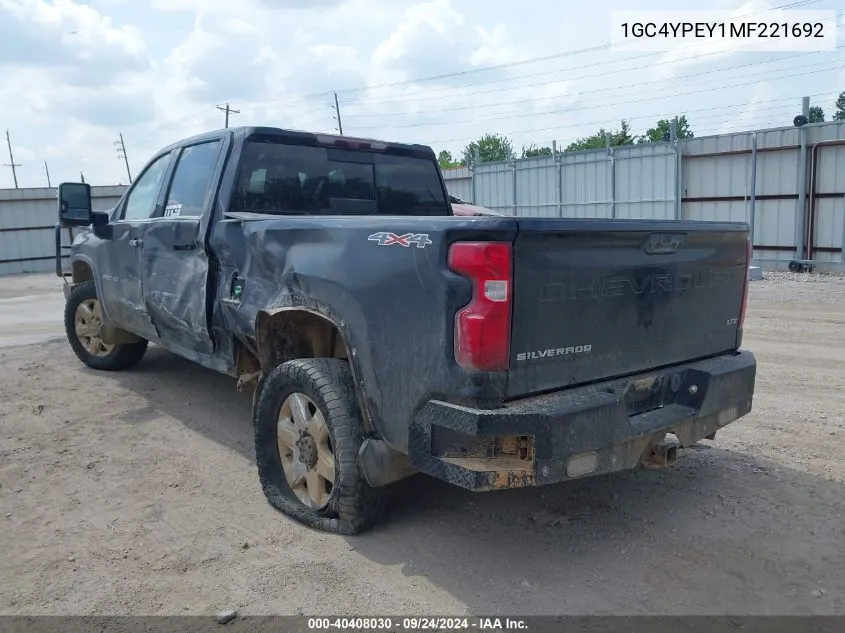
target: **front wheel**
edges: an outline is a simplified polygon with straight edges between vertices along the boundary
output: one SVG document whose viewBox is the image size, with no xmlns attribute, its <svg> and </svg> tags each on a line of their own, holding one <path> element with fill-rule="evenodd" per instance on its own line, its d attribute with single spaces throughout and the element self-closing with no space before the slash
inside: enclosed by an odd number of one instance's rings
<svg viewBox="0 0 845 633">
<path fill-rule="evenodd" d="M 358 468 L 358 452 L 364 437 L 352 376 L 347 362 L 329 358 L 291 360 L 273 369 L 259 384 L 254 413 L 256 462 L 263 491 L 270 504 L 288 516 L 312 528 L 343 534 L 356 534 L 367 530 L 379 519 L 384 507 L 386 491 L 369 486 Z"/>
<path fill-rule="evenodd" d="M 95 369 L 110 371 L 123 370 L 139 362 L 146 352 L 148 341 L 142 339 L 135 343 L 108 344 L 103 341 L 101 332 L 103 325 L 103 316 L 94 281 L 86 281 L 74 287 L 66 303 L 64 318 L 67 338 L 77 357 L 86 365 Z"/>
</svg>

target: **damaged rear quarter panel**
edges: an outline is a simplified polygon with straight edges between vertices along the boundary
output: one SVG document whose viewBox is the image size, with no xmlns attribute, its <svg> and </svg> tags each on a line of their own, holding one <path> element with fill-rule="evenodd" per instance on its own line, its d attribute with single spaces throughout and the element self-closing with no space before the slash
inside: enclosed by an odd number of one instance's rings
<svg viewBox="0 0 845 633">
<path fill-rule="evenodd" d="M 451 401 L 501 402 L 504 392 L 504 375 L 470 373 L 458 367 L 453 358 L 454 314 L 471 299 L 471 283 L 449 272 L 446 265 L 448 244 L 456 240 L 511 240 L 517 231 L 515 220 L 486 218 L 362 216 L 353 217 L 321 216 L 254 216 L 259 219 L 223 219 L 215 225 L 210 242 L 220 266 L 217 297 L 229 298 L 232 279 L 237 273 L 244 281 L 240 302 L 218 301 L 216 321 L 255 345 L 255 324 L 259 313 L 297 305 L 322 314 L 338 326 L 346 342 L 365 411 L 377 432 L 395 448 L 407 451 L 409 427 L 416 412 L 430 399 L 448 394 Z M 379 232 L 427 234 L 432 243 L 424 248 L 380 245 L 368 237 Z"/>
</svg>

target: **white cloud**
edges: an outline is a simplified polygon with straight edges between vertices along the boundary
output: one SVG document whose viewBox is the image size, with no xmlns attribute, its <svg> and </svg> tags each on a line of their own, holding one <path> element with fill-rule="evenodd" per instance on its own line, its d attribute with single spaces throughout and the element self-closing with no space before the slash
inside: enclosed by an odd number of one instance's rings
<svg viewBox="0 0 845 633">
<path fill-rule="evenodd" d="M 453 8 L 449 0 L 432 0 L 411 7 L 407 10 L 403 21 L 376 49 L 373 55 L 371 68 L 376 82 L 402 81 L 413 78 L 412 74 L 416 68 L 427 67 L 431 75 L 439 74 L 444 62 L 452 62 L 447 68 L 453 67 L 459 55 L 455 55 L 454 48 L 462 48 L 464 17 Z"/>
<path fill-rule="evenodd" d="M 676 75 L 683 69 L 694 66 L 719 61 L 733 55 L 739 54 L 751 47 L 754 42 L 750 40 L 732 39 L 713 37 L 694 44 L 682 43 L 668 50 L 660 59 L 660 65 L 656 67 L 655 77 L 660 78 L 669 78 Z M 729 14 L 731 19 L 763 20 L 767 22 L 777 22 L 784 21 L 786 17 L 782 10 L 774 10 L 774 6 L 764 0 L 747 0 Z"/>
<path fill-rule="evenodd" d="M 143 68 L 147 64 L 146 46 L 137 29 L 130 26 L 114 26 L 111 20 L 92 7 L 75 3 L 70 0 L 57 0 L 52 4 L 42 0 L 0 0 L 0 43 L 0 65 L 48 65 L 71 69 L 77 72 L 77 76 L 104 68 L 116 71 L 119 66 L 132 70 Z"/>
<path fill-rule="evenodd" d="M 54 181 L 78 177 L 80 169 L 94 183 L 126 182 L 125 169 L 112 143 L 123 132 L 134 173 L 155 150 L 178 139 L 222 126 L 224 114 L 215 108 L 227 102 L 240 113 L 232 114 L 232 124 L 260 124 L 328 132 L 336 127 L 333 92 L 338 90 L 345 133 L 429 144 L 458 153 L 468 140 L 489 132 L 509 133 L 515 147 L 583 136 L 630 116 L 650 125 L 660 116 L 714 104 L 709 94 L 671 98 L 671 82 L 641 91 L 647 96 L 658 90 L 668 98 L 640 105 L 635 83 L 662 66 L 647 67 L 661 56 L 643 62 L 643 71 L 607 75 L 606 70 L 633 66 L 618 55 L 569 56 L 523 65 L 514 62 L 600 44 L 608 35 L 599 25 L 612 8 L 610 0 L 593 0 L 591 16 L 577 16 L 556 0 L 522 0 L 518 3 L 486 3 L 481 0 L 215 0 L 0 0 L 0 96 L 4 126 L 11 130 L 22 184 L 43 184 L 43 160 L 48 160 Z M 826 90 L 840 72 L 835 70 L 787 88 L 777 83 L 728 96 L 723 103 L 749 102 L 742 122 L 765 122 L 765 99 Z M 690 63 L 668 56 L 664 66 L 682 74 Z M 0 187 L 10 186 L 10 174 L 0 168 Z M 700 59 L 702 64 L 732 53 L 720 52 Z M 678 8 L 695 8 L 691 0 L 677 0 Z M 823 89 L 811 84 L 824 79 Z M 754 80 L 754 70 L 743 71 Z"/>
<path fill-rule="evenodd" d="M 719 132 L 724 133 L 745 129 L 753 129 L 757 127 L 766 126 L 770 117 L 767 116 L 771 103 L 775 96 L 776 92 L 771 85 L 765 82 L 760 82 L 753 87 L 753 95 L 749 98 L 746 106 L 739 114 L 726 118 L 725 122 L 720 125 Z"/>
<path fill-rule="evenodd" d="M 471 54 L 469 60 L 473 66 L 494 66 L 516 61 L 520 57 L 518 49 L 510 43 L 505 25 L 497 24 L 491 29 L 486 29 L 481 26 L 475 26 L 474 29 L 480 41 L 479 45 Z"/>
</svg>

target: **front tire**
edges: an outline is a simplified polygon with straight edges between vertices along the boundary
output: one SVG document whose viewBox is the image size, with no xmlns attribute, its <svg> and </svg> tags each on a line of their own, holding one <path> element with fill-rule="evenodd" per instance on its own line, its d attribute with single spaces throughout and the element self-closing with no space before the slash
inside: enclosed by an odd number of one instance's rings
<svg viewBox="0 0 845 633">
<path fill-rule="evenodd" d="M 358 454 L 364 435 L 352 375 L 347 362 L 329 358 L 291 360 L 273 369 L 259 384 L 254 414 L 256 463 L 263 492 L 271 505 L 293 519 L 311 528 L 348 535 L 357 534 L 370 529 L 383 513 L 387 491 L 371 487 L 361 474 L 358 464 Z"/>
<path fill-rule="evenodd" d="M 148 341 L 143 339 L 134 343 L 126 343 L 109 345 L 103 342 L 101 332 L 103 321 L 102 310 L 93 281 L 86 281 L 74 287 L 65 306 L 64 320 L 67 338 L 77 357 L 86 365 L 94 369 L 109 371 L 117 371 L 129 368 L 139 362 L 146 352 Z"/>
</svg>

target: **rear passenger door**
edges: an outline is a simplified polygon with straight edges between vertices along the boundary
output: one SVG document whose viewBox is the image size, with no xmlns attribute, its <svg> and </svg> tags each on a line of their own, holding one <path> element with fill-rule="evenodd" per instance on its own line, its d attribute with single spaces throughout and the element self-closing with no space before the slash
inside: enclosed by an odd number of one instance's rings
<svg viewBox="0 0 845 633">
<path fill-rule="evenodd" d="M 179 150 L 172 178 L 166 190 L 165 201 L 158 215 L 149 222 L 144 233 L 141 268 L 144 285 L 144 303 L 164 345 L 189 356 L 213 353 L 208 310 L 209 284 L 209 260 L 206 248 L 206 234 L 228 143 L 228 135 L 183 147 Z"/>
</svg>

